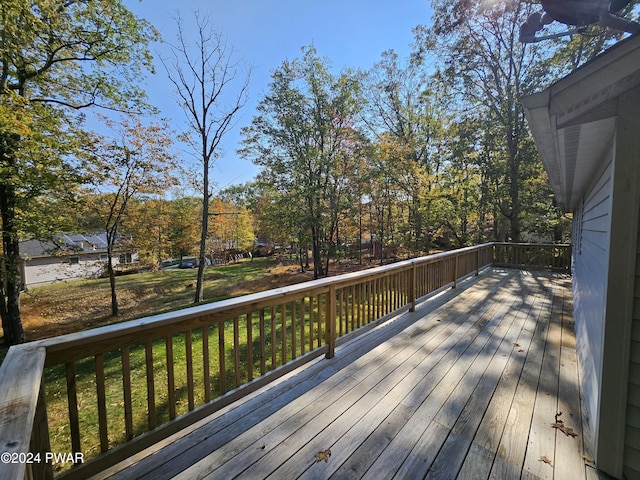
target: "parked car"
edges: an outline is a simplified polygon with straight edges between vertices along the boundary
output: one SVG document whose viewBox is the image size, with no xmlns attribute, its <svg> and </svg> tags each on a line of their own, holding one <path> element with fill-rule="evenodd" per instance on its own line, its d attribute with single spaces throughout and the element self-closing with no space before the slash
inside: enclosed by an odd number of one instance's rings
<svg viewBox="0 0 640 480">
<path fill-rule="evenodd" d="M 195 263 L 191 262 L 184 262 L 179 265 L 179 268 L 184 269 L 189 269 L 196 268 L 196 267 Z"/>
</svg>

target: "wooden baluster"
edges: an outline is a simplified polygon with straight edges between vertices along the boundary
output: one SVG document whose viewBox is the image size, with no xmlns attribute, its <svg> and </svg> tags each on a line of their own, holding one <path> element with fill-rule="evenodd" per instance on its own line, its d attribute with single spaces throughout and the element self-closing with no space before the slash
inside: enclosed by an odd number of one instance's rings
<svg viewBox="0 0 640 480">
<path fill-rule="evenodd" d="M 209 342 L 209 325 L 205 325 L 202 329 L 202 344 L 203 352 L 202 350 L 203 368 L 204 394 L 204 399 L 205 403 L 211 402 L 211 390 L 210 367 Z"/>
<path fill-rule="evenodd" d="M 95 355 L 95 372 L 98 415 L 98 421 L 101 452 L 106 452 L 109 448 L 107 424 L 106 395 L 104 365 L 104 357 L 102 353 Z"/>
<path fill-rule="evenodd" d="M 281 348 L 282 350 L 281 365 L 284 365 L 287 361 L 287 334 L 286 311 L 286 305 L 281 303 L 280 308 L 281 332 Z"/>
<path fill-rule="evenodd" d="M 262 376 L 266 373 L 266 362 L 265 339 L 266 341 L 265 334 L 265 320 L 264 309 L 260 309 L 259 313 L 260 331 L 260 370 Z"/>
<path fill-rule="evenodd" d="M 331 284 L 328 292 L 325 297 L 325 316 L 326 324 L 325 329 L 326 343 L 328 347 L 326 355 L 327 360 L 333 358 L 335 354 L 336 326 L 336 288 L 335 284 Z"/>
<path fill-rule="evenodd" d="M 233 320 L 233 335 L 234 367 L 234 379 L 236 388 L 240 386 L 240 374 L 239 345 L 239 319 L 236 315 Z"/>
<path fill-rule="evenodd" d="M 121 351 L 122 367 L 123 389 L 124 412 L 125 430 L 126 440 L 131 440 L 133 436 L 132 401 L 131 374 L 130 363 L 129 346 L 124 346 Z"/>
<path fill-rule="evenodd" d="M 345 301 L 344 298 L 345 293 L 343 288 L 336 291 L 337 298 L 337 302 L 336 307 L 337 311 L 336 316 L 336 327 L 338 331 L 338 335 L 341 337 L 346 329 L 348 332 L 348 325 L 345 325 L 345 316 L 343 313 Z"/>
<path fill-rule="evenodd" d="M 68 407 L 71 438 L 71 447 L 73 452 L 81 452 L 80 437 L 79 420 L 77 398 L 76 379 L 75 366 L 74 362 L 69 362 L 65 364 L 67 389 Z"/>
<path fill-rule="evenodd" d="M 296 302 L 292 301 L 290 304 L 291 312 L 291 348 L 292 356 L 291 354 L 292 359 L 297 358 L 297 336 L 296 313 Z"/>
<path fill-rule="evenodd" d="M 314 348 L 314 337 L 313 333 L 314 329 L 314 297 L 310 295 L 309 300 L 309 349 L 311 352 Z"/>
<path fill-rule="evenodd" d="M 323 340 L 322 333 L 322 327 L 321 323 L 322 319 L 321 298 L 321 297 L 320 293 L 319 295 L 318 293 L 316 301 L 318 307 L 317 312 L 317 346 L 321 348 Z M 326 306 L 326 302 L 325 300 L 325 304 Z"/>
<path fill-rule="evenodd" d="M 393 291 L 393 295 L 394 301 L 393 310 L 397 310 L 400 306 L 402 290 L 402 277 L 400 271 L 399 273 L 394 274 L 393 281 L 394 286 Z"/>
<path fill-rule="evenodd" d="M 276 341 L 277 339 L 276 332 L 276 316 L 275 307 L 271 307 L 271 351 L 272 357 L 271 370 L 275 369 L 277 366 Z"/>
<path fill-rule="evenodd" d="M 32 433 L 29 446 L 29 451 L 35 454 L 40 454 L 41 458 L 45 456 L 47 452 L 51 452 L 47 414 L 46 407 L 46 395 L 43 376 L 41 379 L 39 393 L 33 422 Z M 32 476 L 29 478 L 34 478 L 46 480 L 53 480 L 54 477 L 51 463 L 47 462 L 38 462 L 31 465 L 32 469 Z"/>
<path fill-rule="evenodd" d="M 191 411 L 195 408 L 194 380 L 193 363 L 192 330 L 187 330 L 185 334 L 186 366 L 187 378 L 188 410 Z"/>
<path fill-rule="evenodd" d="M 356 313 L 356 292 L 359 285 L 352 285 L 349 289 L 349 300 L 351 308 L 350 318 L 351 332 L 357 328 L 355 319 Z"/>
<path fill-rule="evenodd" d="M 458 269 L 459 259 L 459 255 L 455 255 L 453 265 L 453 287 L 451 288 L 455 288 L 457 287 Z"/>
<path fill-rule="evenodd" d="M 253 380 L 253 351 L 252 318 L 253 317 L 252 313 L 246 313 L 247 333 L 247 380 L 249 381 Z"/>
<path fill-rule="evenodd" d="M 174 361 L 173 344 L 173 335 L 169 334 L 165 338 L 166 363 L 167 369 L 167 383 L 168 395 L 169 417 L 172 420 L 176 418 L 176 397 Z"/>
<path fill-rule="evenodd" d="M 374 279 L 372 283 L 373 302 L 373 314 L 372 321 L 377 320 L 380 316 L 380 307 L 379 288 L 379 284 L 380 280 L 379 277 Z"/>
<path fill-rule="evenodd" d="M 153 364 L 153 350 L 151 341 L 146 341 L 145 346 L 146 372 L 147 386 L 147 395 L 148 417 L 148 427 L 150 431 L 155 428 L 157 424 L 155 401 L 154 367 Z"/>
<path fill-rule="evenodd" d="M 385 306 L 385 315 L 389 314 L 392 309 L 392 278 L 389 274 L 384 277 L 384 284 Z"/>
<path fill-rule="evenodd" d="M 362 298 L 362 294 L 363 282 L 357 284 L 355 288 L 355 292 L 356 298 L 355 302 L 357 306 L 356 309 L 356 317 L 355 322 L 356 328 L 362 327 Z"/>
<path fill-rule="evenodd" d="M 381 305 L 381 312 L 380 317 L 385 316 L 388 312 L 388 286 L 387 284 L 388 280 L 388 276 L 383 276 L 380 281 Z"/>
<path fill-rule="evenodd" d="M 300 337 L 300 341 L 301 355 L 305 354 L 306 343 L 305 332 L 305 327 L 306 321 L 305 323 L 306 316 L 305 303 L 305 298 L 300 298 L 300 316 L 301 322 Z"/>
<path fill-rule="evenodd" d="M 219 361 L 219 372 L 220 394 L 226 393 L 226 377 L 225 358 L 226 354 L 225 350 L 224 327 L 224 320 L 219 320 L 217 325 L 218 333 L 218 339 Z"/>
<path fill-rule="evenodd" d="M 371 321 L 375 321 L 379 315 L 379 310 L 378 306 L 379 302 L 378 295 L 378 288 L 377 288 L 379 280 L 378 278 L 374 278 L 371 283 L 372 308 L 372 316 Z"/>
</svg>

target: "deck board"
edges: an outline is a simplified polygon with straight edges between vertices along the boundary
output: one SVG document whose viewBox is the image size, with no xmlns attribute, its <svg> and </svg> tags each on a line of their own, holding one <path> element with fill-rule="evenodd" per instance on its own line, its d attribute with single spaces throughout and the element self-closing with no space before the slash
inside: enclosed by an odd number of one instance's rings
<svg viewBox="0 0 640 480">
<path fill-rule="evenodd" d="M 126 479 L 281 478 L 325 479 L 384 478 L 474 479 L 491 478 L 566 478 L 585 479 L 587 474 L 583 458 L 579 388 L 572 318 L 570 314 L 570 279 L 565 276 L 495 268 L 404 314 L 337 348 L 335 358 L 315 362 L 215 414 L 149 450 L 94 477 Z M 562 411 L 560 418 L 579 435 L 573 438 L 551 427 L 556 413 Z M 328 462 L 316 461 L 315 455 L 330 448 Z M 551 464 L 539 460 L 545 455 Z"/>
</svg>

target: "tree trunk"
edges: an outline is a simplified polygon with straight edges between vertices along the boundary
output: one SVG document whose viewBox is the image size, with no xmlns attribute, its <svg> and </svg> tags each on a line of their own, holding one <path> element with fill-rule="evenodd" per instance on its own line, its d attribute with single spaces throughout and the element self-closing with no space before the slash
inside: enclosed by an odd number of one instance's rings
<svg viewBox="0 0 640 480">
<path fill-rule="evenodd" d="M 324 275 L 320 241 L 317 230 L 316 228 L 312 228 L 312 255 L 314 266 L 314 279 L 318 279 Z"/>
<path fill-rule="evenodd" d="M 199 250 L 196 289 L 195 294 L 194 303 L 198 303 L 203 301 L 204 274 L 205 265 L 206 241 L 208 229 L 209 213 L 209 162 L 206 158 L 206 141 L 203 141 L 203 157 L 205 158 L 203 170 L 203 199 L 202 222 L 202 226 Z"/>
<path fill-rule="evenodd" d="M 509 218 L 510 222 L 510 241 L 515 242 L 519 242 L 521 233 L 520 222 L 521 204 L 520 206 L 519 192 L 520 176 L 519 161 L 514 154 L 511 159 L 510 166 L 510 186 L 509 186 L 511 205 L 511 213 Z"/>
<path fill-rule="evenodd" d="M 115 271 L 113 267 L 113 256 L 110 247 L 107 253 L 108 261 L 107 268 L 110 284 L 111 294 L 111 298 L 112 316 L 118 318 L 119 312 L 116 289 L 116 280 Z"/>
<path fill-rule="evenodd" d="M 16 224 L 16 213 L 17 193 L 9 175 L 0 181 L 0 207 L 2 239 L 2 277 L 0 281 L 0 310 L 5 344 L 14 345 L 25 341 L 24 332 L 21 320 L 20 309 L 19 239 Z M 18 139 L 14 136 L 0 138 L 0 165 L 6 165 L 9 172 L 13 170 L 16 161 L 13 155 Z"/>
</svg>

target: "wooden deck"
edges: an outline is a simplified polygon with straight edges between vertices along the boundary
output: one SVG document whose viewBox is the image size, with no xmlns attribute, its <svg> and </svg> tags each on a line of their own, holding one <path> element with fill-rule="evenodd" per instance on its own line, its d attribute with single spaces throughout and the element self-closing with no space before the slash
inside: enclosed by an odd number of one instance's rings
<svg viewBox="0 0 640 480">
<path fill-rule="evenodd" d="M 335 359 L 318 359 L 157 445 L 94 477 L 125 479 L 232 479 L 356 478 L 503 479 L 528 478 L 585 479 L 593 475 L 583 448 L 580 396 L 571 307 L 570 277 L 515 270 L 493 269 L 418 306 L 416 312 L 404 314 L 337 348 Z"/>
</svg>

